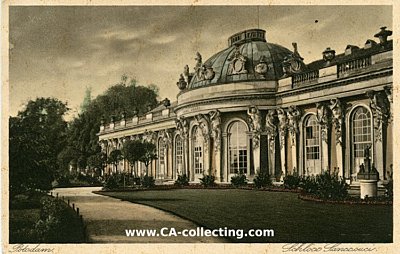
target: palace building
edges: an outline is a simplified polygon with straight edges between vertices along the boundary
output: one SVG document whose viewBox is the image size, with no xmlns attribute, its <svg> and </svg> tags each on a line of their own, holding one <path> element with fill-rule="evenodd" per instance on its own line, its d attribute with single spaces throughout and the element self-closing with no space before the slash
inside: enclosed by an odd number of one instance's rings
<svg viewBox="0 0 400 254">
<path fill-rule="evenodd" d="M 393 33 L 384 27 L 374 35 L 378 39 L 367 39 L 363 47 L 348 45 L 341 54 L 328 47 L 321 54 L 321 59 L 310 63 L 304 63 L 295 43 L 292 50 L 267 41 L 265 30 L 253 29 L 237 33 L 228 38 L 228 47 L 217 53 L 204 62 L 201 55 L 197 52 L 193 69 L 186 65 L 177 83 L 180 91 L 175 102 L 166 101 L 145 114 L 102 125 L 98 134 L 102 150 L 108 154 L 114 149 L 121 149 L 127 139 L 140 139 L 152 142 L 157 146 L 158 158 L 150 164 L 149 173 L 160 182 L 172 182 L 181 174 L 187 174 L 192 182 L 198 182 L 203 175 L 213 174 L 219 183 L 229 183 L 232 176 L 242 171 L 251 182 L 257 172 L 268 172 L 275 182 L 281 181 L 287 174 L 316 175 L 326 171 L 338 174 L 350 183 L 357 183 L 357 173 L 365 158 L 364 153 L 368 151 L 373 165 L 379 173 L 381 183 L 392 177 L 393 143 L 392 105 L 393 43 L 388 38 Z M 105 175 L 123 171 L 139 176 L 145 174 L 145 166 L 138 162 L 132 169 L 125 160 L 116 168 L 109 164 L 104 170 Z"/>
</svg>

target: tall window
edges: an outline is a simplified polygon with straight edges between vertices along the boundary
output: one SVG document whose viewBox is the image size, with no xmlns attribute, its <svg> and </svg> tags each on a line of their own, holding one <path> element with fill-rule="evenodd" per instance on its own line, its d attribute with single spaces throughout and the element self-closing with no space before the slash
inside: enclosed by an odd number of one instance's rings
<svg viewBox="0 0 400 254">
<path fill-rule="evenodd" d="M 158 153 L 159 169 L 157 177 L 159 178 L 163 178 L 164 177 L 165 167 L 165 144 L 163 140 L 164 139 L 159 139 L 159 148 Z"/>
<path fill-rule="evenodd" d="M 354 112 L 352 119 L 352 141 L 353 173 L 359 172 L 359 167 L 364 161 L 364 149 L 368 146 L 372 146 L 372 127 L 371 114 L 366 108 L 362 107 L 357 107 Z"/>
<path fill-rule="evenodd" d="M 203 174 L 203 140 L 201 136 L 201 132 L 199 128 L 196 126 L 193 131 L 193 141 L 194 161 L 194 173 L 197 174 Z"/>
<path fill-rule="evenodd" d="M 175 157 L 177 173 L 180 175 L 184 173 L 182 171 L 183 169 L 183 151 L 182 138 L 178 135 L 175 140 Z"/>
<path fill-rule="evenodd" d="M 246 128 L 245 124 L 239 121 L 236 121 L 230 126 L 229 131 L 229 168 L 230 166 L 229 172 L 232 174 L 242 172 L 247 175 L 247 166 L 248 168 L 247 161 L 247 141 Z"/>
<path fill-rule="evenodd" d="M 321 158 L 320 149 L 320 127 L 318 123 L 315 115 L 310 115 L 307 119 L 305 123 L 305 157 L 306 155 L 305 166 L 306 174 L 310 175 L 314 174 L 319 174 L 321 170 L 321 165 L 320 156 Z"/>
</svg>

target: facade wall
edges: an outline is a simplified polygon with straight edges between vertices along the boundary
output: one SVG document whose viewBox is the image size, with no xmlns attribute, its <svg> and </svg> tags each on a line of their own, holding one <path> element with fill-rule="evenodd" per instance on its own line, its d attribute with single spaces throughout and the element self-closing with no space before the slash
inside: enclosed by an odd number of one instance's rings
<svg viewBox="0 0 400 254">
<path fill-rule="evenodd" d="M 156 143 L 159 159 L 149 165 L 149 174 L 162 181 L 173 181 L 180 174 L 187 174 L 192 182 L 197 182 L 202 175 L 213 174 L 219 182 L 229 182 L 231 177 L 239 172 L 244 172 L 251 181 L 258 172 L 266 172 L 276 181 L 281 181 L 287 174 L 314 175 L 328 171 L 344 178 L 351 182 L 357 182 L 357 173 L 363 161 L 363 156 L 369 146 L 373 166 L 379 171 L 381 181 L 389 180 L 393 158 L 392 141 L 393 137 L 392 108 L 393 103 L 391 95 L 392 83 L 392 51 L 385 51 L 340 63 L 329 67 L 322 66 L 311 74 L 303 73 L 275 81 L 239 82 L 228 84 L 208 86 L 182 91 L 178 96 L 178 104 L 172 108 L 162 109 L 162 113 L 154 117 L 150 112 L 143 121 L 136 117 L 122 128 L 116 129 L 113 125 L 102 127 L 99 136 L 103 151 L 108 154 L 114 149 L 122 146 L 125 139 L 141 139 Z M 104 172 L 108 174 L 124 170 L 129 172 L 130 167 L 122 162 L 116 170 L 108 164 Z M 138 165 L 131 173 L 138 175 L 144 174 L 143 165 Z M 181 139 L 181 148 L 177 149 L 177 139 Z"/>
</svg>

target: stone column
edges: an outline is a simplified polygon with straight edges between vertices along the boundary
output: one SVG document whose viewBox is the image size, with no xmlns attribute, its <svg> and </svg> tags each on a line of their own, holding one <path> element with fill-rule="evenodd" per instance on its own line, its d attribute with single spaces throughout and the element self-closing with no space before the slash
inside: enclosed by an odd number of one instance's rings
<svg viewBox="0 0 400 254">
<path fill-rule="evenodd" d="M 286 157 L 285 146 L 286 148 L 285 136 L 282 137 L 284 138 L 280 138 L 280 147 L 281 165 L 281 172 L 282 170 L 281 180 L 285 177 L 287 173 Z"/>
<path fill-rule="evenodd" d="M 276 167 L 276 143 L 274 142 L 277 142 L 276 137 L 277 139 L 278 130 L 277 125 L 279 124 L 277 110 L 273 109 L 272 109 L 268 111 L 266 118 L 266 122 L 265 129 L 268 135 L 267 134 L 268 140 L 268 147 L 269 169 L 270 175 L 274 181 L 275 178 L 275 181 L 277 176 Z M 278 177 L 280 174 L 279 172 Z"/>
<path fill-rule="evenodd" d="M 284 178 L 287 173 L 286 154 L 286 136 L 288 125 L 288 123 L 287 112 L 281 108 L 277 110 L 279 122 L 279 145 L 280 149 L 281 169 L 281 180 Z"/>
<path fill-rule="evenodd" d="M 293 167 L 292 171 L 293 170 L 292 174 L 297 173 L 299 173 L 298 159 L 297 146 L 298 146 L 297 137 L 297 133 L 295 132 L 291 134 L 291 139 L 292 143 L 290 148 L 291 152 L 292 162 Z"/>
<path fill-rule="evenodd" d="M 321 173 L 329 170 L 329 156 L 330 156 L 328 144 L 329 129 L 326 127 L 322 127 L 321 125 L 322 129 L 321 131 L 322 139 L 322 171 Z"/>
<path fill-rule="evenodd" d="M 221 114 L 219 110 L 214 110 L 209 112 L 211 131 L 211 136 L 213 139 L 213 151 L 211 151 L 211 155 L 214 159 L 215 169 L 214 167 L 215 173 L 215 177 L 217 182 L 221 182 L 222 181 L 221 176 L 221 119 L 220 114 Z"/>
<path fill-rule="evenodd" d="M 169 179 L 173 179 L 173 153 L 172 153 L 173 151 L 172 142 L 168 149 L 168 177 Z"/>
<path fill-rule="evenodd" d="M 325 104 L 321 103 L 316 103 L 317 113 L 317 120 L 319 124 L 321 129 L 322 149 L 322 168 L 321 173 L 328 170 L 329 168 L 329 156 L 330 156 L 328 144 L 329 140 L 330 121 L 330 117 L 329 113 L 328 108 Z"/>
<path fill-rule="evenodd" d="M 343 105 L 341 101 L 337 98 L 335 99 L 331 99 L 330 104 L 330 108 L 332 112 L 332 120 L 335 131 L 335 140 L 336 158 L 338 169 L 338 171 L 333 173 L 337 173 L 340 178 L 344 178 L 345 176 L 345 169 L 343 157 L 344 152 L 343 145 L 343 135 L 344 109 L 345 105 Z"/>
<path fill-rule="evenodd" d="M 385 92 L 376 92 L 372 90 L 366 92 L 366 93 L 370 100 L 370 108 L 372 112 L 373 116 L 374 136 L 374 140 L 373 163 L 375 167 L 379 173 L 379 179 L 383 181 L 386 177 L 385 172 L 384 147 L 386 135 L 386 128 L 388 119 L 390 116 L 389 108 L 390 110 L 390 102 Z"/>
<path fill-rule="evenodd" d="M 260 171 L 264 169 L 261 169 L 260 164 L 261 152 L 260 141 L 261 135 L 259 134 L 253 133 L 252 137 L 253 157 L 253 163 L 254 171 L 257 172 L 262 172 Z"/>
<path fill-rule="evenodd" d="M 262 128 L 261 117 L 262 117 L 260 112 L 256 106 L 252 106 L 248 108 L 247 112 L 249 125 L 250 127 L 250 131 L 252 134 L 253 161 L 253 165 L 255 172 L 261 172 L 262 168 L 260 163 L 261 153 L 260 143 Z"/>
<path fill-rule="evenodd" d="M 224 132 L 225 133 L 222 133 L 223 144 L 224 156 L 225 154 L 224 159 L 223 168 L 221 174 L 221 183 L 222 181 L 226 182 L 228 181 L 229 173 L 229 169 L 228 164 L 229 166 L 229 162 L 228 139 L 228 133 Z"/>
<path fill-rule="evenodd" d="M 215 149 L 214 149 L 215 167 L 215 177 L 217 182 L 222 182 L 221 175 L 221 148 L 219 147 Z"/>
<path fill-rule="evenodd" d="M 300 174 L 303 173 L 299 171 L 299 167 L 298 163 L 299 159 L 299 154 L 296 152 L 299 151 L 298 146 L 299 123 L 300 119 L 301 111 L 295 106 L 290 106 L 287 110 L 287 115 L 288 129 L 290 134 L 291 140 L 291 146 L 290 151 L 291 149 L 292 162 L 293 168 L 290 170 L 293 170 L 292 175 L 296 172 Z"/>
<path fill-rule="evenodd" d="M 191 132 L 190 135 L 187 144 L 188 142 L 189 151 L 189 155 L 188 160 L 189 164 L 188 171 L 190 176 L 190 180 L 192 181 L 196 180 L 194 178 L 194 169 L 193 152 L 193 136 Z"/>
<path fill-rule="evenodd" d="M 248 171 L 249 169 L 248 175 L 250 175 L 252 177 L 257 174 L 257 170 L 256 172 L 254 167 L 253 167 L 251 158 L 253 157 L 251 153 L 252 153 L 251 146 L 251 140 L 252 134 L 250 132 L 246 132 L 246 136 L 247 136 L 246 140 L 247 152 L 248 154 L 247 159 Z"/>
<path fill-rule="evenodd" d="M 210 140 L 208 139 L 206 140 L 204 140 L 204 145 L 203 162 L 204 160 L 203 170 L 204 170 L 206 175 L 208 175 L 212 173 L 211 170 L 211 163 L 210 158 L 211 160 L 210 151 Z"/>
</svg>

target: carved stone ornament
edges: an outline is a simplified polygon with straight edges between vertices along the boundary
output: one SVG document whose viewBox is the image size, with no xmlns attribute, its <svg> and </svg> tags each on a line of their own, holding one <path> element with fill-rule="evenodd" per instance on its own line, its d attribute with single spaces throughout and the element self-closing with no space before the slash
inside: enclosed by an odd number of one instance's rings
<svg viewBox="0 0 400 254">
<path fill-rule="evenodd" d="M 181 136 L 185 141 L 188 137 L 189 131 L 189 125 L 187 119 L 186 119 L 182 116 L 175 120 L 177 132 L 181 135 Z"/>
<path fill-rule="evenodd" d="M 316 103 L 317 113 L 317 120 L 319 124 L 321 127 L 321 137 L 323 141 L 327 143 L 328 141 L 328 137 L 330 121 L 328 107 L 324 104 L 320 103 Z"/>
<path fill-rule="evenodd" d="M 281 149 L 284 147 L 286 134 L 288 129 L 288 120 L 287 113 L 284 109 L 280 108 L 276 110 L 277 111 L 279 123 L 279 129 L 280 141 L 280 145 Z"/>
<path fill-rule="evenodd" d="M 190 80 L 189 79 L 190 76 L 189 67 L 190 66 L 186 65 L 184 66 L 183 75 L 184 79 L 187 84 L 188 84 Z"/>
<path fill-rule="evenodd" d="M 249 71 L 246 70 L 246 61 L 247 61 L 246 57 L 242 55 L 238 46 L 235 49 L 234 54 L 227 60 L 230 62 L 228 68 L 228 75 L 245 74 Z"/>
<path fill-rule="evenodd" d="M 329 106 L 332 112 L 332 122 L 334 126 L 335 130 L 336 142 L 336 144 L 342 144 L 342 130 L 344 115 L 343 110 L 344 112 L 343 105 L 339 99 L 337 98 L 335 99 L 331 99 L 330 102 L 330 106 Z"/>
<path fill-rule="evenodd" d="M 389 111 L 389 117 L 388 122 L 391 122 L 393 119 L 393 94 L 392 87 L 390 86 L 386 86 L 384 87 L 385 95 L 386 93 L 388 103 L 390 104 L 389 109 L 390 113 Z"/>
<path fill-rule="evenodd" d="M 292 145 L 293 147 L 295 144 L 296 139 L 298 132 L 299 134 L 299 123 L 301 115 L 301 113 L 299 109 L 295 106 L 293 106 L 293 105 L 289 107 L 287 111 L 288 121 L 288 127 L 290 135 L 291 135 Z"/>
<path fill-rule="evenodd" d="M 197 78 L 198 81 L 208 80 L 212 80 L 214 78 L 215 74 L 215 73 L 212 67 L 210 66 L 205 66 L 202 62 L 202 57 L 199 52 L 198 53 L 197 51 L 195 60 L 196 60 L 195 70 L 195 74 Z"/>
<path fill-rule="evenodd" d="M 210 119 L 211 123 L 211 136 L 213 137 L 214 141 L 214 150 L 217 151 L 220 149 L 221 139 L 221 122 L 220 111 L 218 110 L 214 110 L 209 112 Z"/>
<path fill-rule="evenodd" d="M 113 141 L 112 140 L 108 140 L 107 142 L 107 146 L 110 148 L 113 148 Z"/>
<path fill-rule="evenodd" d="M 261 127 L 261 115 L 257 107 L 255 106 L 251 106 L 253 107 L 249 107 L 247 111 L 248 117 L 248 122 L 250 127 L 250 131 L 252 132 L 253 145 L 253 149 L 254 149 L 258 148 L 260 143 Z"/>
<path fill-rule="evenodd" d="M 266 56 L 262 55 L 260 58 L 259 65 L 258 63 L 255 67 L 255 72 L 265 77 L 266 73 L 267 75 L 268 70 L 269 70 L 267 61 L 266 60 Z"/>
<path fill-rule="evenodd" d="M 177 83 L 178 88 L 181 90 L 185 90 L 187 86 L 187 82 L 186 82 L 184 77 L 183 74 L 181 74 L 178 82 Z"/>
<path fill-rule="evenodd" d="M 390 108 L 389 102 L 387 98 L 387 95 L 382 92 L 376 92 L 372 90 L 368 90 L 366 94 L 370 100 L 370 108 L 373 114 L 375 133 L 376 133 L 375 140 L 378 141 L 382 142 L 382 132 L 383 126 L 387 124 L 388 122 L 388 118 L 390 117 L 389 106 Z"/>
<path fill-rule="evenodd" d="M 162 139 L 165 145 L 166 144 L 168 147 L 171 146 L 172 142 L 172 134 L 170 130 L 166 129 L 160 132 L 160 136 Z"/>
<path fill-rule="evenodd" d="M 103 152 L 105 152 L 107 148 L 108 142 L 104 140 L 102 140 L 101 142 L 100 140 L 100 145 L 102 153 Z"/>
<path fill-rule="evenodd" d="M 155 143 L 156 141 L 157 135 L 158 134 L 152 131 L 145 130 L 145 132 L 144 132 L 142 137 L 143 139 L 143 141 L 151 143 Z"/>
<path fill-rule="evenodd" d="M 328 62 L 334 59 L 335 57 L 335 50 L 334 50 L 329 47 L 327 48 L 323 51 L 323 57 L 324 61 Z"/>
<path fill-rule="evenodd" d="M 277 127 L 278 123 L 277 112 L 275 109 L 272 109 L 268 111 L 266 118 L 266 122 L 265 129 L 268 135 L 269 145 L 269 147 L 270 151 L 274 152 L 275 150 L 275 142 L 277 134 Z"/>
<path fill-rule="evenodd" d="M 295 51 L 291 54 L 285 57 L 283 63 L 282 63 L 284 75 L 286 76 L 290 76 L 288 75 L 299 73 L 304 70 L 305 66 L 303 59 L 298 52 L 297 45 L 298 44 L 294 42 L 292 43 L 294 50 Z"/>
<path fill-rule="evenodd" d="M 208 141 L 210 136 L 209 120 L 207 116 L 203 114 L 199 114 L 195 116 L 195 118 L 201 131 L 203 137 L 205 141 Z"/>
<path fill-rule="evenodd" d="M 112 146 L 115 150 L 118 146 L 118 140 L 119 139 L 115 138 L 113 139 L 112 140 Z"/>
</svg>

